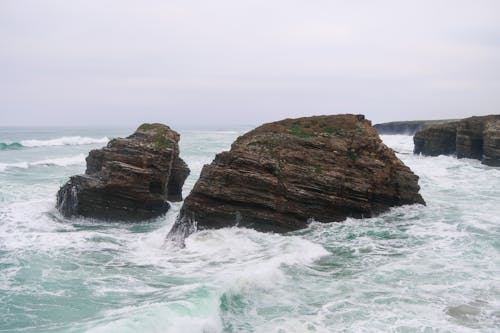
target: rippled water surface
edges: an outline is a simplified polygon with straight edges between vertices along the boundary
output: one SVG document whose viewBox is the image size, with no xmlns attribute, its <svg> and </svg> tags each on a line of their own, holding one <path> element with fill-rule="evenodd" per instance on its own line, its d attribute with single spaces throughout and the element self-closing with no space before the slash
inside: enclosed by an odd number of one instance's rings
<svg viewBox="0 0 500 333">
<path fill-rule="evenodd" d="M 420 183 L 427 206 L 400 207 L 376 218 L 327 224 L 312 224 L 308 229 L 286 235 L 266 234 L 244 229 L 226 229 L 196 233 L 187 239 L 185 249 L 174 248 L 164 240 L 180 208 L 177 202 L 166 216 L 147 223 L 133 224 L 108 223 L 84 219 L 69 221 L 63 219 L 54 211 L 55 193 L 70 175 L 83 172 L 85 157 L 90 149 L 101 147 L 109 138 L 130 133 L 130 129 L 2 129 L 0 134 L 0 331 L 45 332 L 500 332 L 500 169 L 483 166 L 478 161 L 448 157 L 424 157 L 411 155 L 412 142 L 409 136 L 383 136 L 384 141 L 398 152 L 398 156 L 420 176 Z M 181 131 L 181 154 L 193 171 L 184 188 L 188 195 L 204 163 L 210 162 L 216 153 L 228 148 L 241 131 L 198 131 Z"/>
</svg>

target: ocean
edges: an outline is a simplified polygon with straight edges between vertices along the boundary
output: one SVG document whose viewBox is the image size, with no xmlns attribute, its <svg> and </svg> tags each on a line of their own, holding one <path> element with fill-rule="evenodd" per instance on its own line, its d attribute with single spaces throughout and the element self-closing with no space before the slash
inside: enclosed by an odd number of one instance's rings
<svg viewBox="0 0 500 333">
<path fill-rule="evenodd" d="M 125 136 L 134 131 L 130 128 L 0 128 L 0 332 L 361 332 L 500 332 L 500 169 L 481 165 L 479 161 L 445 156 L 427 157 L 412 155 L 412 136 L 398 135 L 381 137 L 420 178 L 421 193 L 428 204 L 398 207 L 378 217 L 359 220 L 349 219 L 342 223 L 313 223 L 307 229 L 283 235 L 261 233 L 248 229 L 234 228 L 197 232 L 186 239 L 186 248 L 178 248 L 164 240 L 182 204 L 174 203 L 166 216 L 142 223 L 112 223 L 89 219 L 64 220 L 54 208 L 56 192 L 69 176 L 83 172 L 88 151 L 102 146 L 112 137 Z M 210 162 L 217 153 L 227 149 L 243 130 L 181 130 L 180 154 L 192 170 L 184 188 L 185 197 L 194 185 L 203 165 Z"/>
</svg>

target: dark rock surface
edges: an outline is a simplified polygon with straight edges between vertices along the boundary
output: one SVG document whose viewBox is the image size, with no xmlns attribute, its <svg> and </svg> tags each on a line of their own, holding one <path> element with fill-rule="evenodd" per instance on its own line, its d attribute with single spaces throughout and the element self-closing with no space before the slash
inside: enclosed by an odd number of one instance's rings
<svg viewBox="0 0 500 333">
<path fill-rule="evenodd" d="M 483 139 L 483 164 L 493 166 L 500 166 L 500 119 L 498 120 L 493 120 L 487 123 L 485 127 Z"/>
<path fill-rule="evenodd" d="M 500 164 L 499 156 L 497 152 L 500 148 L 499 142 L 497 141 L 499 128 L 497 124 L 500 119 L 500 115 L 491 115 L 487 116 L 472 117 L 453 122 L 434 125 L 425 128 L 417 132 L 414 136 L 414 153 L 432 156 L 456 154 L 457 158 L 469 158 L 481 160 L 485 164 L 492 165 L 496 165 Z"/>
<path fill-rule="evenodd" d="M 436 126 L 431 126 L 421 130 L 414 135 L 414 153 L 432 156 L 437 156 L 442 154 L 447 155 L 454 154 L 456 151 L 456 146 L 457 124 L 455 121 L 450 123 L 443 124 Z"/>
<path fill-rule="evenodd" d="M 163 214 L 169 209 L 169 205 L 165 200 L 176 201 L 182 200 L 182 186 L 189 173 L 188 167 L 179 157 L 178 141 L 180 137 L 178 133 L 161 124 L 143 124 L 130 136 L 126 138 L 117 138 L 110 141 L 106 147 L 91 151 L 86 159 L 87 167 L 85 174 L 72 176 L 68 182 L 62 186 L 57 195 L 57 208 L 65 217 L 78 216 L 92 217 L 112 220 L 126 220 L 130 221 L 146 219 Z"/>
<path fill-rule="evenodd" d="M 399 121 L 391 122 L 376 124 L 373 127 L 377 130 L 379 134 L 384 135 L 398 134 L 409 135 L 414 135 L 418 131 L 424 128 L 437 124 L 441 124 L 454 121 L 455 120 L 417 120 L 415 121 Z"/>
<path fill-rule="evenodd" d="M 212 163 L 204 166 L 200 178 L 185 201 L 181 213 L 170 234 L 169 238 L 179 240 L 194 230 L 194 222 L 198 229 L 227 227 L 235 225 L 249 227 L 262 231 L 285 232 L 306 227 L 311 219 L 323 222 L 340 221 L 348 217 L 369 217 L 385 211 L 394 206 L 425 202 L 419 194 L 418 177 L 396 157 L 394 152 L 383 144 L 376 131 L 362 115 L 338 115 L 288 119 L 263 125 L 238 138 L 232 145 L 231 150 L 218 154 Z"/>
<path fill-rule="evenodd" d="M 491 117 L 471 117 L 459 121 L 457 125 L 456 148 L 456 152 L 457 158 L 469 158 L 481 160 L 483 155 L 483 133 L 487 122 L 491 120 Z"/>
</svg>

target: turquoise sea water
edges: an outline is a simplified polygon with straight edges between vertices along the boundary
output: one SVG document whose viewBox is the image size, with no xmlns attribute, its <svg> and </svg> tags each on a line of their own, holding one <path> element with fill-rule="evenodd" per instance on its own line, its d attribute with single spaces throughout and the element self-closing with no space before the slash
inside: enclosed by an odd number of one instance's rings
<svg viewBox="0 0 500 333">
<path fill-rule="evenodd" d="M 179 249 L 164 240 L 182 204 L 175 202 L 167 215 L 146 223 L 132 224 L 109 223 L 87 219 L 64 220 L 54 209 L 56 191 L 70 176 L 84 171 L 84 160 L 89 150 L 103 146 L 109 138 L 128 135 L 133 129 L 0 128 L 0 332 L 363 332 L 500 332 L 500 169 L 483 166 L 478 161 L 448 157 L 424 157 L 411 155 L 412 142 L 409 136 L 383 136 L 384 141 L 398 151 L 399 157 L 421 177 L 420 183 L 427 206 L 400 207 L 376 218 L 327 224 L 313 223 L 308 229 L 286 235 L 266 234 L 235 228 L 195 233 L 187 239 L 185 248 Z M 203 164 L 210 162 L 216 153 L 226 149 L 242 131 L 184 130 L 181 134 L 181 155 L 193 170 L 183 189 L 186 196 L 195 182 Z"/>
</svg>

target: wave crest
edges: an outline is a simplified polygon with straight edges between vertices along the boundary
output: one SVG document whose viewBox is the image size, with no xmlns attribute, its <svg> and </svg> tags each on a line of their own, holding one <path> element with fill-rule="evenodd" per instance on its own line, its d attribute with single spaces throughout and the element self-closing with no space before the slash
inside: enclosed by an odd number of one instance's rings
<svg viewBox="0 0 500 333">
<path fill-rule="evenodd" d="M 4 163 L 0 163 L 0 172 L 5 170 L 9 168 L 19 168 L 26 169 L 30 167 L 37 166 L 66 166 L 82 164 L 85 162 L 85 155 L 83 154 L 73 156 L 41 160 L 30 162 L 22 161 L 24 162 Z"/>
<path fill-rule="evenodd" d="M 8 143 L 0 142 L 0 150 L 13 150 L 20 149 L 24 146 L 23 145 L 17 142 Z"/>
<path fill-rule="evenodd" d="M 22 140 L 19 142 L 0 142 L 0 150 L 7 150 L 20 149 L 24 147 L 36 147 L 53 146 L 76 145 L 85 145 L 101 143 L 106 143 L 109 141 L 109 137 L 96 138 L 77 136 L 67 136 L 53 139 L 41 140 L 34 139 L 30 140 Z"/>
<path fill-rule="evenodd" d="M 63 137 L 54 139 L 44 140 L 22 140 L 20 143 L 25 147 L 53 146 L 72 145 L 85 145 L 97 143 L 106 143 L 109 141 L 109 137 L 96 138 L 76 136 L 71 136 L 67 137 Z"/>
</svg>

